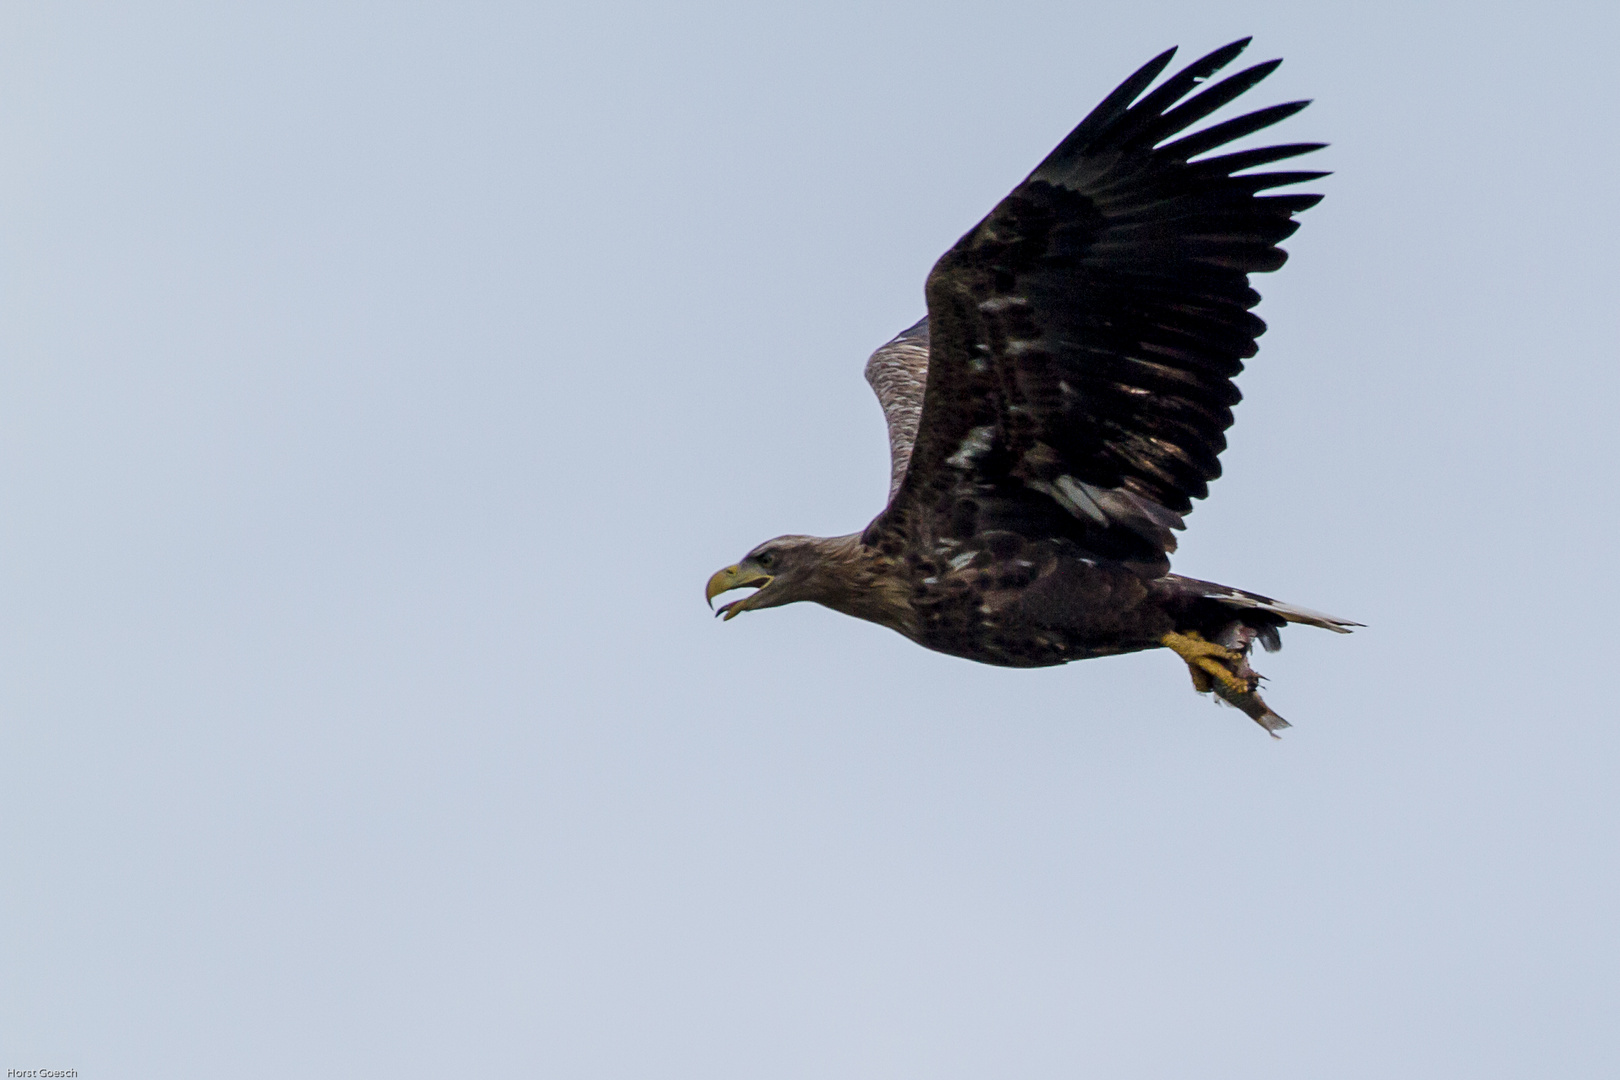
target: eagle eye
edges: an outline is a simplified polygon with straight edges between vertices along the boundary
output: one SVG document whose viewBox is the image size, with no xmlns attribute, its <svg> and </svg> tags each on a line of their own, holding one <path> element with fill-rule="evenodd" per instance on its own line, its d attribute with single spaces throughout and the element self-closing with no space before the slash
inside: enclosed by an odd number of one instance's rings
<svg viewBox="0 0 1620 1080">
<path fill-rule="evenodd" d="M 775 556 L 773 552 L 766 551 L 761 553 L 755 557 L 754 561 L 762 567 L 770 567 L 775 560 Z"/>
</svg>

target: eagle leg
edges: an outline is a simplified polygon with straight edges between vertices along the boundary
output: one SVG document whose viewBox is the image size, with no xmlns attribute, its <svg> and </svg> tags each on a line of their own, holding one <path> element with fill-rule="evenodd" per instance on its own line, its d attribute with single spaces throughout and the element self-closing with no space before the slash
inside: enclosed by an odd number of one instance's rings
<svg viewBox="0 0 1620 1080">
<path fill-rule="evenodd" d="M 1201 693 L 1213 690 L 1218 698 L 1238 708 L 1253 719 L 1275 738 L 1277 731 L 1291 725 L 1267 706 L 1257 691 L 1261 677 L 1247 665 L 1246 653 L 1211 642 L 1195 631 L 1171 632 L 1160 638 L 1161 644 L 1171 649 L 1187 663 L 1195 689 Z"/>
<path fill-rule="evenodd" d="M 1234 673 L 1228 665 L 1241 665 L 1245 659 L 1242 653 L 1207 640 L 1195 630 L 1186 633 L 1170 632 L 1160 639 L 1161 643 L 1175 652 L 1188 664 L 1196 691 L 1203 692 L 1211 690 L 1216 681 L 1231 694 L 1246 694 L 1253 691 L 1251 683 Z"/>
</svg>

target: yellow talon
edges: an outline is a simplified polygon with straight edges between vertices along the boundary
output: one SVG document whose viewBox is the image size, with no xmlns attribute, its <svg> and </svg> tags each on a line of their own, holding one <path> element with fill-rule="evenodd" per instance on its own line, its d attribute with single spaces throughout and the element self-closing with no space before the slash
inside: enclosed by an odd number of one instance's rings
<svg viewBox="0 0 1620 1080">
<path fill-rule="evenodd" d="M 1170 632 L 1160 639 L 1161 644 L 1175 652 L 1187 663 L 1196 690 L 1201 693 L 1213 690 L 1219 698 L 1238 708 L 1253 719 L 1275 738 L 1279 730 L 1291 725 L 1269 708 L 1257 692 L 1260 677 L 1248 665 L 1245 653 L 1210 642 L 1194 631 L 1183 633 Z"/>
<path fill-rule="evenodd" d="M 1230 694 L 1246 694 L 1252 691 L 1251 684 L 1235 674 L 1223 662 L 1240 663 L 1244 656 L 1236 651 L 1208 641 L 1195 631 L 1166 633 L 1160 640 L 1162 644 L 1178 654 L 1188 665 L 1195 689 L 1200 693 L 1210 691 L 1217 680 Z"/>
<path fill-rule="evenodd" d="M 1233 662 L 1242 659 L 1242 654 L 1207 640 L 1194 630 L 1184 633 L 1170 632 L 1161 637 L 1160 642 L 1174 651 L 1190 664 L 1197 658 L 1206 657 L 1214 657 Z"/>
<path fill-rule="evenodd" d="M 1221 684 L 1230 694 L 1241 695 L 1249 693 L 1252 688 L 1247 681 L 1237 676 L 1213 659 L 1207 658 L 1201 658 L 1195 662 L 1201 668 Z"/>
</svg>

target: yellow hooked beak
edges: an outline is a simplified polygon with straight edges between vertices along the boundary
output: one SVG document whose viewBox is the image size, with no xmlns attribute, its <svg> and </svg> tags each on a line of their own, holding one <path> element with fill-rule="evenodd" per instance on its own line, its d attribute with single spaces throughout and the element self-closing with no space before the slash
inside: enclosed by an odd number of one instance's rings
<svg viewBox="0 0 1620 1080">
<path fill-rule="evenodd" d="M 772 576 L 733 564 L 717 572 L 708 581 L 705 592 L 706 598 L 712 609 L 714 597 L 734 589 L 756 587 L 762 589 L 774 580 Z M 727 621 L 749 607 L 751 602 L 760 593 L 756 593 L 721 606 L 715 613 Z"/>
</svg>

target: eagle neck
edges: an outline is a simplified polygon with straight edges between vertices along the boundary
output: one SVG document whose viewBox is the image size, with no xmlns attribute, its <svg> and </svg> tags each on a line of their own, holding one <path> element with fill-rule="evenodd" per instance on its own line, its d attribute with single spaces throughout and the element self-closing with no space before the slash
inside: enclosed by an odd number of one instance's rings
<svg viewBox="0 0 1620 1080">
<path fill-rule="evenodd" d="M 893 559 L 862 543 L 860 532 L 843 536 L 818 539 L 816 547 L 819 556 L 812 599 L 838 612 L 891 628 L 909 637 L 915 634 L 915 619 L 909 599 L 910 593 L 902 578 L 899 565 Z"/>
</svg>

